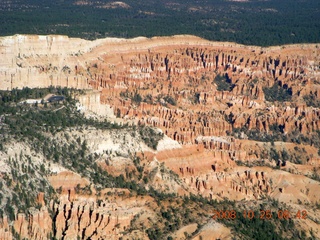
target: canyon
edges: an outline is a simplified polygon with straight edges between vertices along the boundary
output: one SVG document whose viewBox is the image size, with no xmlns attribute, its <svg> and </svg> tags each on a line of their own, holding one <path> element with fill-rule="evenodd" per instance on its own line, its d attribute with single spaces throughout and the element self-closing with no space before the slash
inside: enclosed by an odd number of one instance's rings
<svg viewBox="0 0 320 240">
<path fill-rule="evenodd" d="M 303 208 L 308 211 L 308 219 L 294 219 L 295 223 L 310 236 L 310 231 L 320 239 L 319 211 L 320 187 L 319 183 L 320 169 L 320 101 L 320 50 L 318 44 L 305 44 L 268 47 L 248 46 L 226 42 L 213 42 L 193 36 L 183 35 L 164 37 L 125 39 L 108 38 L 90 41 L 59 36 L 16 35 L 0 38 L 0 90 L 8 90 L 28 88 L 65 87 L 83 90 L 84 94 L 75 96 L 79 102 L 79 108 L 87 116 L 133 126 L 151 126 L 165 135 L 154 149 L 128 133 L 106 132 L 93 129 L 82 132 L 70 131 L 76 136 L 87 141 L 90 152 L 102 155 L 97 162 L 102 169 L 115 176 L 125 175 L 126 171 L 138 171 L 129 153 L 136 153 L 144 167 L 143 174 L 149 177 L 144 187 L 168 193 L 175 193 L 179 195 L 194 194 L 219 202 L 225 199 L 238 202 L 260 201 L 264 199 L 271 199 L 287 205 L 293 213 Z M 6 216 L 0 221 L 0 239 L 13 239 L 11 228 L 22 238 L 43 239 L 53 236 L 59 239 L 90 239 L 149 238 L 145 232 L 138 230 L 127 235 L 122 233 L 129 228 L 133 219 L 143 222 L 145 218 L 156 219 L 156 200 L 151 197 L 132 196 L 129 189 L 103 189 L 98 192 L 91 181 L 67 170 L 55 172 L 51 168 L 48 180 L 55 190 L 60 190 L 58 200 L 45 203 L 43 193 L 39 193 L 37 201 L 42 206 L 38 209 L 31 209 L 28 216 L 24 213 L 17 213 L 13 224 Z M 210 223 L 192 237 L 197 240 L 218 231 L 229 240 L 231 230 L 225 226 L 217 227 L 216 223 Z M 183 232 L 176 231 L 176 236 L 181 236 Z M 80 194 L 79 188 L 87 190 Z M 52 221 L 55 227 L 53 232 Z"/>
</svg>

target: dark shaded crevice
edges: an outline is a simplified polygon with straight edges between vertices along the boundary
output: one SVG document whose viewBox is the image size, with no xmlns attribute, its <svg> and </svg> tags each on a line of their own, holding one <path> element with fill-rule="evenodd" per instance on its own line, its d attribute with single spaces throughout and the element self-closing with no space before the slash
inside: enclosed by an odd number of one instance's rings
<svg viewBox="0 0 320 240">
<path fill-rule="evenodd" d="M 80 230 L 80 225 L 83 213 L 84 213 L 84 205 L 82 208 L 82 212 L 80 209 L 80 206 L 78 206 L 78 212 L 80 212 L 81 211 L 80 217 L 79 215 L 78 218 L 78 232 L 80 232 L 81 228 Z"/>
<path fill-rule="evenodd" d="M 102 222 L 104 218 L 104 215 L 102 215 L 100 221 L 98 225 L 98 227 L 100 227 Z"/>
<path fill-rule="evenodd" d="M 57 219 L 57 216 L 59 211 L 57 210 L 52 218 L 52 224 L 53 236 L 56 237 L 57 231 L 56 223 Z"/>
<path fill-rule="evenodd" d="M 98 221 L 99 217 L 99 213 L 96 213 L 96 217 L 94 223 L 96 223 Z"/>
<path fill-rule="evenodd" d="M 81 239 L 85 239 L 85 234 L 86 228 L 85 228 L 82 230 Z"/>
<path fill-rule="evenodd" d="M 67 212 L 66 208 L 66 204 L 65 203 L 64 208 L 65 224 L 65 228 L 62 234 L 62 239 L 64 239 L 69 228 L 68 221 L 70 220 L 72 212 L 73 206 L 73 202 L 71 202 L 71 205 L 69 210 Z"/>
<path fill-rule="evenodd" d="M 93 239 L 93 236 L 96 235 L 97 235 L 97 229 L 94 229 L 96 230 L 92 233 L 93 234 L 86 239 Z"/>
</svg>

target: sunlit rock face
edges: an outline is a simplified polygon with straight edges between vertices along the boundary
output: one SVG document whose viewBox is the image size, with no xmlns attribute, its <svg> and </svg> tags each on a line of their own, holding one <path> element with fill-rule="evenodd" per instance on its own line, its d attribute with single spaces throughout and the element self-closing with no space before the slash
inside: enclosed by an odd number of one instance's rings
<svg viewBox="0 0 320 240">
<path fill-rule="evenodd" d="M 0 90 L 10 90 L 15 88 L 60 86 L 88 90 L 85 95 L 78 96 L 80 110 L 91 115 L 106 116 L 122 123 L 146 125 L 158 128 L 165 136 L 156 149 L 150 149 L 141 143 L 119 145 L 115 142 L 125 139 L 131 143 L 138 140 L 124 134 L 116 137 L 94 130 L 84 136 L 92 151 L 101 154 L 107 150 L 121 151 L 129 149 L 138 152 L 146 165 L 146 171 L 151 172 L 162 164 L 177 174 L 180 182 L 160 171 L 154 171 L 153 187 L 182 195 L 189 193 L 198 194 L 211 199 L 256 200 L 268 197 L 290 204 L 315 204 L 320 197 L 319 183 L 307 177 L 318 171 L 320 160 L 316 143 L 300 144 L 290 142 L 252 141 L 245 133 L 243 129 L 264 134 L 277 130 L 284 136 L 294 136 L 300 134 L 307 136 L 320 130 L 320 111 L 317 105 L 307 104 L 305 97 L 320 101 L 320 51 L 316 44 L 289 45 L 266 48 L 254 46 L 245 46 L 233 43 L 212 42 L 193 36 L 183 36 L 125 39 L 110 38 L 91 41 L 69 38 L 65 36 L 34 36 L 16 35 L 0 38 Z M 0 238 L 12 239 L 11 227 L 23 238 L 46 239 L 51 234 L 58 238 L 68 238 L 117 239 L 121 237 L 121 231 L 129 226 L 133 217 L 146 209 L 137 201 L 129 197 L 121 203 L 98 201 L 95 195 L 77 195 L 74 190 L 77 184 L 89 185 L 86 181 L 71 173 L 64 172 L 51 177 L 51 183 L 56 189 L 60 186 L 67 186 L 60 195 L 59 202 L 51 203 L 27 214 L 18 213 L 12 227 L 6 217 L 0 221 Z M 107 171 L 119 176 L 126 169 L 135 169 L 131 158 L 115 157 L 106 161 L 102 159 L 99 165 Z M 270 153 L 271 149 L 279 153 L 286 150 L 290 157 L 284 166 L 277 166 Z M 287 101 L 272 99 L 266 89 L 279 89 L 290 97 Z M 309 220 L 303 223 L 306 229 L 316 223 Z M 55 233 L 47 227 L 53 222 L 56 227 Z M 300 160 L 302 164 L 294 164 L 293 157 Z M 315 210 L 314 218 L 320 214 Z M 55 217 L 49 216 L 49 212 L 53 213 Z M 238 166 L 238 161 L 244 165 Z"/>
</svg>

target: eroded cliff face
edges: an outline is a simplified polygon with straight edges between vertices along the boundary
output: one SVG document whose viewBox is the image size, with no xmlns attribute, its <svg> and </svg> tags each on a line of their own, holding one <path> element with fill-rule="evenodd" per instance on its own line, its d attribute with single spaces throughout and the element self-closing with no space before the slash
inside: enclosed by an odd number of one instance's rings
<svg viewBox="0 0 320 240">
<path fill-rule="evenodd" d="M 112 200 L 101 200 L 107 196 L 107 192 L 104 192 L 105 196 L 101 196 L 100 201 L 90 196 L 78 196 L 69 192 L 69 194 L 61 196 L 58 203 L 52 204 L 52 209 L 54 213 L 54 217 L 55 223 L 53 231 L 56 238 L 75 239 L 79 237 L 83 239 L 118 239 L 122 236 L 121 232 L 130 226 L 130 223 L 134 216 L 142 212 L 146 208 L 142 201 L 138 203 L 135 199 L 128 199 L 124 200 L 120 198 Z M 119 191 L 119 195 L 123 194 L 124 196 L 128 193 Z"/>
<path fill-rule="evenodd" d="M 291 45 L 279 47 L 263 48 L 237 45 L 232 43 L 217 43 L 190 36 L 179 36 L 163 38 L 139 38 L 130 40 L 118 39 L 104 39 L 91 42 L 79 39 L 72 39 L 62 36 L 17 36 L 1 38 L 1 52 L 2 60 L 0 64 L 1 74 L 0 89 L 21 88 L 25 86 L 33 87 L 60 86 L 97 89 L 101 91 L 101 96 L 92 96 L 82 100 L 88 109 L 105 114 L 111 113 L 110 109 L 99 107 L 97 103 L 105 103 L 111 105 L 116 116 L 128 118 L 137 118 L 140 122 L 161 128 L 168 136 L 182 143 L 196 143 L 198 135 L 209 136 L 224 136 L 234 128 L 246 127 L 267 133 L 272 125 L 282 126 L 282 131 L 286 133 L 297 130 L 304 134 L 319 129 L 319 110 L 306 106 L 302 98 L 307 95 L 317 100 L 319 96 L 319 48 L 315 45 Z M 272 106 L 265 101 L 263 87 L 272 87 L 275 84 L 290 92 L 295 102 L 290 105 Z M 213 80 L 218 74 L 227 76 L 230 89 L 221 90 Z M 136 92 L 144 102 L 137 106 L 130 100 Z M 172 106 L 168 108 L 162 105 L 166 103 L 176 103 L 180 108 Z M 206 139 L 205 147 L 212 148 L 214 144 L 210 144 Z M 232 114 L 229 120 L 224 118 L 227 114 Z"/>
<path fill-rule="evenodd" d="M 155 38 L 117 39 L 107 39 L 88 41 L 60 36 L 16 36 L 0 38 L 0 89 L 9 90 L 14 88 L 60 86 L 88 90 L 85 95 L 79 96 L 80 109 L 90 116 L 105 116 L 117 122 L 152 126 L 161 129 L 166 136 L 159 144 L 157 150 L 152 150 L 129 134 L 119 135 L 115 132 L 102 138 L 102 131 L 89 130 L 82 133 L 75 133 L 75 137 L 85 138 L 91 151 L 102 155 L 98 162 L 100 167 L 116 176 L 139 172 L 127 152 L 135 152 L 141 158 L 144 176 L 151 176 L 144 186 L 148 188 L 152 187 L 170 193 L 174 192 L 182 196 L 191 193 L 218 200 L 256 200 L 270 198 L 289 204 L 297 211 L 299 204 L 316 205 L 320 197 L 319 183 L 309 178 L 319 174 L 320 160 L 318 152 L 320 124 L 320 50 L 317 44 L 291 45 L 265 48 L 227 43 L 210 42 L 193 36 L 179 36 Z M 118 239 L 134 217 L 144 211 L 151 216 L 155 214 L 148 208 L 143 209 L 142 202 L 133 199 L 125 192 L 125 198 L 110 199 L 102 193 L 100 198 L 92 187 L 92 193 L 85 195 L 75 194 L 77 183 L 82 188 L 90 186 L 89 181 L 69 173 L 61 173 L 50 177 L 50 182 L 55 189 L 64 186 L 58 201 L 47 204 L 38 210 L 30 211 L 30 215 L 19 214 L 11 226 L 5 217 L 0 224 L 0 238 L 12 239 L 11 227 L 23 237 L 34 239 L 45 239 L 50 235 L 60 238 Z M 316 221 L 320 213 L 306 206 L 311 213 L 311 218 L 306 221 L 298 220 L 303 229 L 318 229 L 315 234 L 319 237 L 320 231 Z M 44 228 L 43 223 L 54 225 L 54 229 Z M 120 153 L 125 156 L 116 156 L 108 151 Z M 174 178 L 169 169 L 176 173 Z"/>
<path fill-rule="evenodd" d="M 152 202 L 152 199 L 131 197 L 128 196 L 128 190 L 115 189 L 104 189 L 101 193 L 100 197 L 89 195 L 76 194 L 74 188 L 68 190 L 64 190 L 57 201 L 51 201 L 49 208 L 42 206 L 40 210 L 29 210 L 29 214 L 19 213 L 11 226 L 8 221 L 7 217 L 1 219 L 0 232 L 1 239 L 13 239 L 12 230 L 22 238 L 29 239 L 49 239 L 53 238 L 62 239 L 120 239 L 123 235 L 123 231 L 129 228 L 131 223 L 135 216 L 143 214 L 150 214 L 150 216 L 156 214 L 147 206 L 146 202 Z"/>
</svg>

